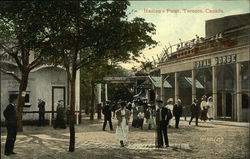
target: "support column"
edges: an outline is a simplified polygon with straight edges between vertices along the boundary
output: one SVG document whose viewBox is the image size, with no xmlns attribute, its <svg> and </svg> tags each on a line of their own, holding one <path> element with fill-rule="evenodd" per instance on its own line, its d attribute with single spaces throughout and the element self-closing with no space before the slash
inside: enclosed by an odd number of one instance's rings
<svg viewBox="0 0 250 159">
<path fill-rule="evenodd" d="M 196 74 L 195 70 L 192 70 L 192 100 L 191 104 L 193 102 L 196 97 Z"/>
<path fill-rule="evenodd" d="M 225 117 L 226 115 L 226 99 L 225 84 L 225 73 L 224 73 L 226 68 L 225 64 L 223 67 L 222 65 L 222 77 L 221 75 L 222 79 L 221 77 L 222 83 L 222 90 L 221 94 L 222 100 L 222 116 Z"/>
<path fill-rule="evenodd" d="M 232 110 L 233 120 L 236 121 L 237 121 L 237 82 L 236 67 L 236 63 L 235 66 L 234 73 L 235 71 L 234 76 L 234 86 L 233 101 L 233 110 L 232 108 L 233 112 Z"/>
<path fill-rule="evenodd" d="M 102 117 L 101 113 L 102 114 L 101 112 L 102 108 L 101 101 L 101 89 L 102 91 L 101 87 L 102 89 L 102 84 L 98 83 L 100 84 L 97 84 L 97 102 L 98 100 L 97 105 L 97 113 L 98 119 L 101 119 Z"/>
<path fill-rule="evenodd" d="M 176 103 L 179 97 L 179 88 L 178 75 L 179 75 L 178 72 L 175 72 L 175 101 L 174 102 Z"/>
<path fill-rule="evenodd" d="M 162 99 L 164 106 L 166 103 L 166 98 L 164 84 L 164 75 L 161 75 L 161 101 Z"/>
<path fill-rule="evenodd" d="M 213 109 L 212 107 L 213 117 L 215 119 L 217 119 L 217 70 L 216 66 L 213 66 L 212 69 L 212 87 L 213 91 L 212 89 L 213 95 Z"/>
<path fill-rule="evenodd" d="M 236 105 L 237 113 L 237 121 L 242 121 L 242 91 L 241 93 L 242 89 L 242 84 L 241 69 L 241 63 L 237 63 L 236 66 L 236 94 L 237 92 L 236 97 L 236 101 L 237 107 Z"/>
<path fill-rule="evenodd" d="M 150 100 L 150 89 L 147 89 L 146 92 L 147 101 L 149 104 Z"/>
<path fill-rule="evenodd" d="M 97 90 L 98 100 L 98 104 L 101 104 L 102 100 L 101 102 L 101 96 L 102 84 L 97 84 Z"/>
<path fill-rule="evenodd" d="M 108 99 L 108 90 L 107 83 L 105 83 L 105 101 L 109 100 Z"/>
</svg>

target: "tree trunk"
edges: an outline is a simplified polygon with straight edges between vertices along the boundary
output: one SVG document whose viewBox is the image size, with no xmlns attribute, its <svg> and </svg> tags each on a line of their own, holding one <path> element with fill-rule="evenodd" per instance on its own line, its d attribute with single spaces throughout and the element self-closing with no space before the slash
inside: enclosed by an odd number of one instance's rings
<svg viewBox="0 0 250 159">
<path fill-rule="evenodd" d="M 95 87 L 94 83 L 92 83 L 91 88 L 91 109 L 90 120 L 94 120 L 94 115 L 95 109 L 94 111 L 95 105 L 95 101 L 94 103 L 95 97 Z"/>
<path fill-rule="evenodd" d="M 76 71 L 72 73 L 72 78 L 70 82 L 70 88 L 71 86 L 70 91 L 70 122 L 69 120 L 70 128 L 70 141 L 69 150 L 70 152 L 74 152 L 75 148 L 75 129 L 74 125 L 75 121 L 75 87 L 76 75 Z"/>
<path fill-rule="evenodd" d="M 80 105 L 79 116 L 79 124 L 81 124 L 82 120 L 82 105 Z"/>
<path fill-rule="evenodd" d="M 23 132 L 23 123 L 22 119 L 23 115 L 23 107 L 25 103 L 25 95 L 23 98 L 22 93 L 23 92 L 25 92 L 27 88 L 28 82 L 28 74 L 30 73 L 22 73 L 22 76 L 19 88 L 18 100 L 17 107 L 17 131 L 19 132 Z"/>
</svg>

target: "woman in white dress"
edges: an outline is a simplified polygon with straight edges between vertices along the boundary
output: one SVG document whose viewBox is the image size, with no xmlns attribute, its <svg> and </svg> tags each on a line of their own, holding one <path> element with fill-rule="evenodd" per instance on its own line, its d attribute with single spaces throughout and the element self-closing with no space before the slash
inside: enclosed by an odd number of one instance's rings
<svg viewBox="0 0 250 159">
<path fill-rule="evenodd" d="M 208 110 L 207 107 L 206 96 L 204 95 L 201 100 L 202 100 L 200 104 L 201 114 L 200 119 L 204 121 L 206 121 L 208 119 L 207 114 Z"/>
<path fill-rule="evenodd" d="M 116 130 L 116 135 L 119 141 L 120 141 L 121 147 L 124 147 L 124 142 L 127 141 L 128 137 L 129 127 L 128 125 L 130 116 L 131 114 L 129 110 L 127 109 L 126 108 L 126 103 L 124 102 L 121 103 L 121 108 L 116 111 L 116 115 L 118 122 L 118 124 Z"/>
<path fill-rule="evenodd" d="M 214 118 L 212 118 L 213 114 L 212 115 L 213 111 L 213 100 L 211 95 L 209 98 L 208 96 L 207 103 L 208 114 L 207 114 L 209 121 L 212 119 Z"/>
</svg>

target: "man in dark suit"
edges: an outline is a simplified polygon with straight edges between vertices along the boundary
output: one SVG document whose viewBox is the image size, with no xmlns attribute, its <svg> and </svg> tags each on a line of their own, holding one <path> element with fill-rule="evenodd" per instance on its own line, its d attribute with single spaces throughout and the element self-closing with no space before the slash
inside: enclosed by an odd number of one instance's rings
<svg viewBox="0 0 250 159">
<path fill-rule="evenodd" d="M 196 126 L 198 126 L 198 120 L 200 112 L 200 106 L 198 104 L 198 100 L 195 98 L 191 106 L 191 110 L 190 108 L 191 112 L 191 118 L 189 122 L 189 126 L 190 125 L 194 117 L 195 119 L 196 117 Z"/>
<path fill-rule="evenodd" d="M 17 154 L 13 151 L 16 138 L 17 130 L 17 116 L 15 108 L 16 103 L 17 99 L 16 97 L 10 97 L 9 100 L 10 103 L 6 108 L 3 113 L 5 118 L 5 122 L 7 129 L 7 135 L 5 147 L 5 155 L 8 156 L 12 154 Z"/>
<path fill-rule="evenodd" d="M 112 115 L 111 111 L 112 112 L 110 105 L 110 101 L 106 101 L 106 103 L 102 110 L 102 112 L 104 115 L 103 132 L 104 131 L 105 131 L 106 126 L 108 120 L 109 122 L 110 130 L 113 130 L 112 121 L 111 119 Z"/>
<path fill-rule="evenodd" d="M 172 114 L 170 110 L 168 108 L 164 107 L 163 106 L 163 102 L 161 100 L 157 100 L 158 109 L 156 113 L 156 117 L 157 133 L 157 138 L 156 147 L 161 148 L 163 148 L 163 138 L 164 136 L 165 146 L 165 147 L 169 147 L 169 144 L 167 132 L 167 125 L 169 124 L 169 120 L 172 118 Z"/>
<path fill-rule="evenodd" d="M 182 114 L 183 110 L 183 108 L 181 104 L 181 100 L 179 99 L 178 99 L 176 104 L 174 105 L 173 110 L 173 114 L 175 117 L 175 128 L 179 128 L 179 124 L 180 118 Z"/>
<path fill-rule="evenodd" d="M 42 126 L 43 125 L 44 127 L 45 123 L 45 103 L 42 99 L 38 99 L 38 103 L 39 113 L 39 126 Z"/>
</svg>

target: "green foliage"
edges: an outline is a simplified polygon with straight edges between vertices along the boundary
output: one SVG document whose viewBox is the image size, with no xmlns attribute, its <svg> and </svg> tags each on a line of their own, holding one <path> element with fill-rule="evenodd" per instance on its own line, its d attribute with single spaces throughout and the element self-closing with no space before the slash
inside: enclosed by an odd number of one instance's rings
<svg viewBox="0 0 250 159">
<path fill-rule="evenodd" d="M 127 21 L 126 9 L 129 4 L 128 1 L 57 1 L 50 6 L 54 9 L 49 11 L 49 27 L 50 35 L 48 41 L 52 51 L 49 57 L 52 57 L 53 63 L 62 63 L 66 66 L 75 67 L 77 69 L 90 63 L 104 59 L 111 59 L 113 63 L 121 62 L 125 62 L 135 57 L 137 57 L 141 54 L 141 50 L 149 46 L 155 46 L 156 42 L 151 37 L 155 32 L 154 25 L 150 23 L 146 23 L 144 19 L 140 18 L 136 18 L 131 21 Z"/>
</svg>

